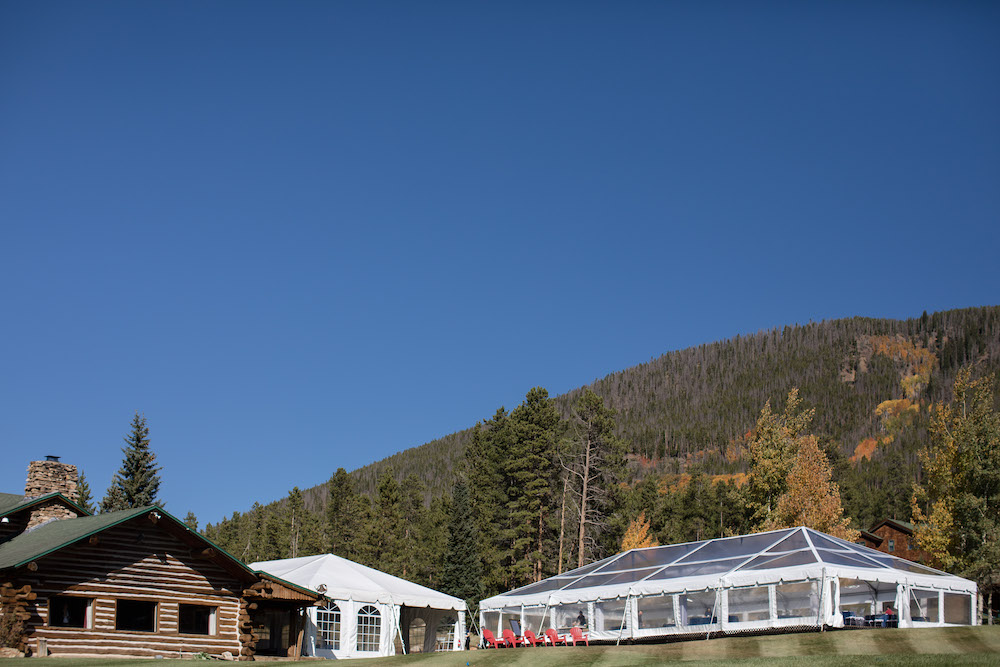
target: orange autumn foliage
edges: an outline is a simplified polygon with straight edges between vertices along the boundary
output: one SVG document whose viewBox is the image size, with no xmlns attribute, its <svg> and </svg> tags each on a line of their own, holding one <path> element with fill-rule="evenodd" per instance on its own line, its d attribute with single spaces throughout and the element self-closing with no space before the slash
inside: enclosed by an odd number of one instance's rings
<svg viewBox="0 0 1000 667">
<path fill-rule="evenodd" d="M 927 384 L 934 366 L 937 362 L 936 356 L 928 349 L 920 347 L 900 336 L 893 337 L 887 336 L 874 336 L 869 338 L 873 353 L 886 356 L 893 360 L 905 364 L 902 372 L 901 385 L 905 395 L 909 399 L 916 399 Z"/>
<path fill-rule="evenodd" d="M 864 438 L 857 446 L 853 454 L 849 459 L 851 463 L 856 463 L 862 459 L 866 459 L 870 460 L 872 455 L 879 444 L 878 440 L 874 438 Z"/>
<path fill-rule="evenodd" d="M 638 548 L 645 548 L 659 546 L 659 543 L 649 535 L 650 522 L 645 518 L 645 511 L 642 511 L 638 517 L 630 523 L 623 537 L 620 550 L 625 551 Z"/>
<path fill-rule="evenodd" d="M 787 491 L 779 497 L 776 507 L 763 526 L 764 530 L 771 530 L 799 526 L 805 526 L 852 542 L 858 539 L 859 531 L 850 528 L 850 519 L 844 516 L 838 485 L 832 481 L 830 464 L 814 436 L 804 436 L 797 440 L 798 451 L 787 480 Z"/>
</svg>

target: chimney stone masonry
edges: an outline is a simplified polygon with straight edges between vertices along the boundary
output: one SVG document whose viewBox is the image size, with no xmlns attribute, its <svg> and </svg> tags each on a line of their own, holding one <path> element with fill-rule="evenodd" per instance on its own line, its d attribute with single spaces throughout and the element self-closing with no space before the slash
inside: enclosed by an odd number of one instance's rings
<svg viewBox="0 0 1000 667">
<path fill-rule="evenodd" d="M 57 492 L 76 503 L 77 497 L 78 475 L 76 466 L 62 463 L 49 456 L 50 460 L 30 462 L 24 495 L 26 500 Z M 58 500 L 49 500 L 32 508 L 26 529 L 28 530 L 53 520 L 77 517 L 77 513 Z"/>
<path fill-rule="evenodd" d="M 29 463 L 28 474 L 24 494 L 26 499 L 38 497 L 55 492 L 60 492 L 75 503 L 77 495 L 78 475 L 76 466 L 50 460 L 44 461 L 33 461 Z"/>
</svg>

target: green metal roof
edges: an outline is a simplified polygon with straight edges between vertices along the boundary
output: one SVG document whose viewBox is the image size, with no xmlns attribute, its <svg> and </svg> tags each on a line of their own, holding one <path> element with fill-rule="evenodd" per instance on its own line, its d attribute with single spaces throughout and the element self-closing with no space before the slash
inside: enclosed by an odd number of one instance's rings
<svg viewBox="0 0 1000 667">
<path fill-rule="evenodd" d="M 0 493 L 0 516 L 4 516 L 19 505 L 24 502 L 24 496 L 16 494 Z"/>
<path fill-rule="evenodd" d="M 27 508 L 42 502 L 54 499 L 59 499 L 74 509 L 79 515 L 90 515 L 90 513 L 79 505 L 62 494 L 58 492 L 53 492 L 38 497 L 28 498 L 14 494 L 0 494 L 0 517 L 9 515 Z"/>
<path fill-rule="evenodd" d="M 0 546 L 0 570 L 17 567 L 48 554 L 70 544 L 93 535 L 113 526 L 141 515 L 157 508 L 150 506 L 134 509 L 52 521 L 15 537 Z"/>
</svg>

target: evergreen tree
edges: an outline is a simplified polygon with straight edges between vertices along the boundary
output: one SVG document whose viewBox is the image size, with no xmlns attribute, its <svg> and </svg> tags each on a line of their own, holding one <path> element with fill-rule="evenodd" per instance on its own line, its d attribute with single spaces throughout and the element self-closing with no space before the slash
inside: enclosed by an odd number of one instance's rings
<svg viewBox="0 0 1000 667">
<path fill-rule="evenodd" d="M 395 576 L 402 576 L 409 555 L 404 552 L 403 545 L 404 525 L 403 498 L 400 486 L 394 476 L 393 470 L 389 468 L 383 474 L 379 481 L 370 519 L 366 532 L 368 536 L 366 543 L 367 549 L 363 554 L 364 564 L 375 567 Z"/>
<path fill-rule="evenodd" d="M 159 503 L 157 495 L 161 481 L 159 474 L 160 469 L 155 463 L 157 458 L 150 447 L 149 430 L 144 415 L 136 412 L 131 424 L 131 431 L 124 439 L 126 446 L 122 450 L 125 455 L 122 466 L 115 474 L 104 498 L 101 503 L 101 511 L 106 512 L 140 507 Z"/>
<path fill-rule="evenodd" d="M 296 558 L 302 555 L 299 551 L 306 533 L 304 528 L 306 512 L 301 490 L 296 486 L 289 493 L 287 507 L 285 511 L 287 517 L 287 557 Z"/>
<path fill-rule="evenodd" d="M 536 386 L 528 392 L 524 401 L 510 414 L 508 438 L 505 449 L 506 461 L 504 468 L 506 492 L 506 516 L 502 517 L 503 525 L 501 540 L 510 547 L 507 557 L 510 588 L 540 579 L 546 574 L 543 561 L 553 540 L 549 525 L 548 511 L 552 503 L 557 471 L 554 458 L 556 444 L 561 432 L 562 422 L 545 389 Z"/>
<path fill-rule="evenodd" d="M 196 532 L 198 531 L 198 520 L 196 516 L 192 511 L 188 511 L 183 520 L 183 521 L 187 527 Z"/>
<path fill-rule="evenodd" d="M 582 567 L 588 558 L 602 556 L 598 544 L 598 539 L 607 519 L 614 509 L 615 490 L 624 470 L 624 455 L 628 445 L 615 435 L 615 410 L 606 406 L 603 399 L 588 388 L 579 398 L 573 410 L 573 420 L 575 431 L 575 455 L 569 464 L 569 469 L 576 479 L 576 490 L 579 500 L 577 551 L 577 567 Z"/>
<path fill-rule="evenodd" d="M 451 517 L 448 529 L 448 538 L 444 556 L 444 566 L 441 583 L 441 590 L 446 593 L 465 600 L 470 610 L 481 600 L 482 588 L 482 568 L 479 547 L 478 531 L 472 514 L 469 491 L 463 480 L 459 479 L 454 486 Z"/>
<path fill-rule="evenodd" d="M 76 502 L 78 505 L 92 514 L 96 511 L 93 501 L 92 493 L 88 482 L 87 482 L 85 474 L 81 471 L 78 482 L 76 496 Z"/>
<path fill-rule="evenodd" d="M 326 534 L 328 549 L 330 553 L 356 561 L 360 559 L 362 528 L 367 521 L 368 501 L 357 492 L 354 478 L 346 472 L 344 468 L 338 468 L 328 482 L 328 498 L 326 508 Z"/>
<path fill-rule="evenodd" d="M 480 423 L 475 427 L 466 452 L 470 496 L 473 518 L 480 540 L 480 552 L 483 563 L 483 595 L 487 597 L 513 588 L 507 585 L 509 580 L 504 568 L 508 557 L 507 546 L 501 538 L 501 530 L 506 520 L 507 489 L 504 468 L 507 462 L 506 444 L 510 439 L 509 414 L 501 406 L 492 419 Z"/>
</svg>

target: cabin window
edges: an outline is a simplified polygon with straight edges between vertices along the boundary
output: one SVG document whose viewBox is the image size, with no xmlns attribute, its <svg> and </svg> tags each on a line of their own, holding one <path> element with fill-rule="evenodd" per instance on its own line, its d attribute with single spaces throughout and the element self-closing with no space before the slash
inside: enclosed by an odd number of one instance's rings
<svg viewBox="0 0 1000 667">
<path fill-rule="evenodd" d="M 180 604 L 178 612 L 178 631 L 183 634 L 215 635 L 215 619 L 216 607 L 202 605 Z"/>
<path fill-rule="evenodd" d="M 888 540 L 888 545 L 887 549 L 889 553 L 893 553 L 894 552 L 895 542 L 893 539 L 889 539 L 891 540 Z"/>
<path fill-rule="evenodd" d="M 156 632 L 156 617 L 157 603 L 149 601 L 118 599 L 116 605 L 115 629 L 120 630 L 143 632 Z"/>
<path fill-rule="evenodd" d="M 322 648 L 336 650 L 340 650 L 340 630 L 341 616 L 339 607 L 336 604 L 332 603 L 324 607 L 317 610 L 317 647 Z"/>
<path fill-rule="evenodd" d="M 91 600 L 86 598 L 57 596 L 49 599 L 49 610 L 48 623 L 50 627 L 85 628 L 91 627 L 90 618 Z"/>
<path fill-rule="evenodd" d="M 380 640 L 380 625 L 381 619 L 379 611 L 374 606 L 363 606 L 358 614 L 357 643 L 357 650 L 375 652 L 379 650 Z"/>
</svg>

